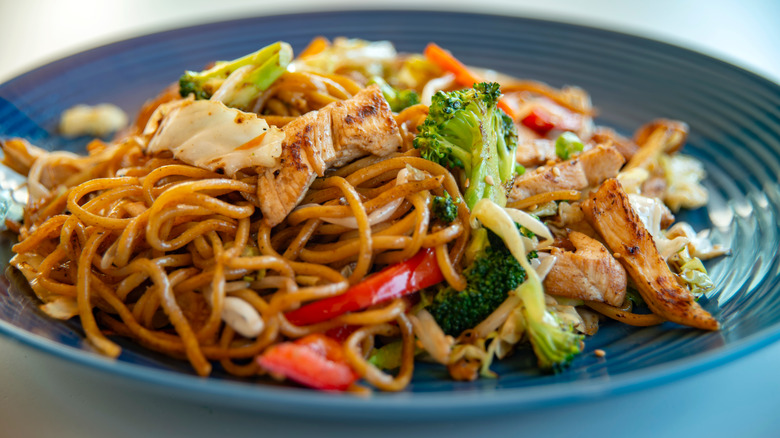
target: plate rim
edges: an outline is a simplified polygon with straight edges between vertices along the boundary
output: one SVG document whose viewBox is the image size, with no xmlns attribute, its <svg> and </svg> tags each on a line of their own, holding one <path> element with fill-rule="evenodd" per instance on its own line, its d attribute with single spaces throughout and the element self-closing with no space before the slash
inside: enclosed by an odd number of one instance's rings
<svg viewBox="0 0 780 438">
<path fill-rule="evenodd" d="M 391 394 L 377 392 L 368 400 L 349 395 L 316 392 L 308 389 L 292 387 L 281 388 L 253 383 L 207 378 L 110 359 L 95 353 L 63 344 L 28 331 L 4 320 L 0 320 L 0 333 L 26 346 L 72 363 L 86 366 L 105 374 L 151 386 L 162 384 L 168 389 L 175 389 L 182 395 L 214 396 L 226 404 L 254 411 L 289 413 L 289 406 L 315 407 L 320 410 L 297 415 L 309 417 L 352 418 L 357 414 L 366 419 L 402 418 L 413 420 L 430 419 L 431 415 L 441 418 L 486 415 L 486 408 L 494 409 L 493 414 L 541 409 L 632 392 L 673 382 L 703 371 L 710 370 L 754 352 L 780 339 L 780 322 L 762 329 L 746 337 L 715 349 L 614 376 L 607 381 L 578 380 L 527 387 L 504 388 L 486 395 L 479 391 L 459 393 L 459 397 L 450 397 L 452 391 Z M 267 14 L 207 22 L 129 37 L 62 56 L 17 75 L 0 84 L 0 97 L 4 90 L 33 79 L 52 70 L 60 70 L 73 63 L 77 64 L 92 58 L 101 58 L 108 52 L 119 51 L 134 43 L 165 39 L 203 29 L 214 29 L 234 24 L 293 17 L 377 13 L 387 12 L 400 13 L 406 12 L 490 17 L 558 26 L 616 36 L 654 44 L 653 50 L 675 50 L 679 54 L 694 55 L 725 66 L 778 91 L 780 84 L 747 68 L 688 47 L 618 30 L 530 16 L 510 15 L 402 7 L 385 9 L 330 9 L 310 12 Z"/>
<path fill-rule="evenodd" d="M 436 14 L 485 17 L 523 21 L 556 25 L 609 34 L 617 35 L 663 46 L 705 58 L 730 67 L 776 87 L 780 87 L 780 79 L 776 81 L 737 63 L 704 52 L 696 48 L 687 47 L 680 43 L 665 41 L 649 36 L 638 35 L 625 30 L 601 27 L 597 24 L 582 24 L 571 21 L 553 19 L 549 17 L 517 14 L 507 15 L 492 13 L 473 12 L 464 10 L 450 10 L 422 7 L 418 9 L 401 6 L 397 8 L 355 9 L 351 8 L 325 8 L 316 11 L 294 12 L 283 12 L 204 22 L 159 30 L 134 36 L 120 36 L 114 41 L 90 46 L 82 50 L 76 49 L 53 56 L 48 60 L 43 60 L 36 66 L 28 69 L 0 83 L 0 90 L 28 77 L 54 67 L 105 51 L 138 41 L 170 36 L 180 32 L 216 27 L 222 27 L 238 23 L 291 17 L 375 13 L 395 13 L 412 12 L 424 14 Z"/>
<path fill-rule="evenodd" d="M 94 352 L 68 346 L 20 328 L 4 320 L 0 320 L 0 333 L 24 346 L 48 354 L 54 359 L 63 360 L 101 372 L 104 376 L 119 377 L 126 383 L 141 383 L 150 391 L 177 390 L 177 398 L 189 399 L 188 395 L 216 397 L 222 404 L 250 411 L 260 411 L 267 413 L 290 414 L 290 406 L 319 409 L 296 415 L 314 418 L 347 419 L 359 415 L 361 419 L 380 420 L 401 419 L 418 421 L 430 420 L 432 415 L 439 419 L 481 417 L 524 411 L 540 410 L 639 391 L 668 384 L 699 373 L 709 371 L 748 355 L 776 342 L 780 337 L 780 323 L 723 347 L 649 367 L 612 376 L 606 383 L 602 381 L 581 380 L 537 386 L 501 389 L 486 396 L 480 391 L 459 393 L 459 397 L 451 397 L 452 391 L 412 393 L 387 393 L 376 391 L 367 399 L 351 394 L 323 392 L 292 386 L 279 387 L 254 383 L 201 377 L 112 359 Z"/>
</svg>

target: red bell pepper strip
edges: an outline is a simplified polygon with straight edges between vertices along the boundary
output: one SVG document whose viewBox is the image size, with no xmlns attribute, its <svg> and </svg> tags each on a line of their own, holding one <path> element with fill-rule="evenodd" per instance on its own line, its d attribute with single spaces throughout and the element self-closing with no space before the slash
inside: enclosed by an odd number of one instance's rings
<svg viewBox="0 0 780 438">
<path fill-rule="evenodd" d="M 547 112 L 539 108 L 533 108 L 521 121 L 522 124 L 535 132 L 542 137 L 546 136 L 556 125 L 553 123 L 551 115 Z"/>
<path fill-rule="evenodd" d="M 472 72 L 461 62 L 448 51 L 433 43 L 429 43 L 423 52 L 424 56 L 443 70 L 453 73 L 456 81 L 460 86 L 473 87 L 475 83 L 483 82 L 482 78 Z M 514 109 L 502 98 L 497 102 L 497 106 L 503 110 L 514 120 L 517 118 Z"/>
<path fill-rule="evenodd" d="M 444 280 L 443 276 L 436 260 L 434 248 L 424 248 L 414 256 L 400 263 L 390 266 L 352 286 L 343 294 L 310 303 L 290 312 L 285 315 L 289 322 L 298 325 L 310 325 L 328 320 L 348 312 L 364 309 L 381 302 L 404 296 L 434 285 Z"/>
<path fill-rule="evenodd" d="M 341 391 L 345 390 L 356 381 L 359 377 L 346 362 L 341 345 L 336 341 L 323 334 L 311 334 L 293 342 L 285 342 L 272 346 L 257 358 L 257 363 L 264 369 L 272 373 L 278 374 L 304 385 L 316 389 Z"/>
<path fill-rule="evenodd" d="M 531 109 L 531 111 L 524 117 L 520 121 L 521 124 L 536 132 L 539 136 L 546 137 L 552 130 L 563 131 L 570 131 L 577 132 L 581 127 L 582 121 L 577 115 L 565 110 L 557 114 L 551 112 L 542 107 L 537 106 Z"/>
</svg>

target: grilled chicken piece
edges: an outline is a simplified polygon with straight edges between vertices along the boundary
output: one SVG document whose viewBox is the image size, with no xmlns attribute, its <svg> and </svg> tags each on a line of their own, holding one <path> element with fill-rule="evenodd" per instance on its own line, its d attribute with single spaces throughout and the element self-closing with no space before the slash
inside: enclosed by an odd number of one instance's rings
<svg viewBox="0 0 780 438">
<path fill-rule="evenodd" d="M 665 141 L 663 143 L 663 151 L 670 154 L 677 152 L 686 142 L 689 129 L 688 125 L 681 121 L 666 119 L 656 119 L 642 126 L 635 132 L 634 139 L 635 143 L 642 147 L 650 145 L 653 140 L 652 137 L 662 132 L 662 137 Z"/>
<path fill-rule="evenodd" d="M 719 328 L 719 322 L 698 304 L 691 293 L 679 284 L 666 263 L 659 254 L 652 237 L 630 205 L 628 197 L 617 180 L 611 179 L 604 182 L 598 190 L 590 194 L 588 199 L 582 203 L 582 209 L 591 225 L 600 233 L 610 250 L 614 252 L 636 285 L 641 295 L 653 313 L 676 323 L 706 330 L 715 330 Z"/>
<path fill-rule="evenodd" d="M 634 141 L 641 147 L 634 155 L 626 165 L 624 170 L 629 170 L 637 167 L 646 169 L 659 158 L 657 157 L 664 152 L 670 154 L 677 152 L 686 143 L 689 127 L 683 122 L 665 119 L 658 119 L 644 125 L 636 131 Z"/>
<path fill-rule="evenodd" d="M 542 166 L 517 178 L 514 182 L 509 195 L 509 201 L 518 201 L 537 194 L 560 190 L 581 190 L 601 183 L 604 179 L 616 176 L 625 160 L 618 150 L 613 145 L 601 145 L 581 153 L 577 157 L 548 166 Z"/>
<path fill-rule="evenodd" d="M 588 187 L 595 187 L 607 179 L 617 176 L 625 160 L 616 147 L 603 145 L 581 153 L 578 157 L 588 181 Z"/>
<path fill-rule="evenodd" d="M 527 167 L 542 165 L 548 161 L 557 159 L 555 148 L 555 141 L 548 139 L 529 139 L 518 143 L 516 158 L 518 163 Z"/>
<path fill-rule="evenodd" d="M 574 252 L 553 248 L 551 254 L 557 257 L 556 262 L 544 280 L 545 291 L 551 295 L 593 301 L 604 302 L 613 306 L 620 306 L 623 302 L 625 297 L 627 284 L 627 276 L 623 267 L 600 242 L 576 231 L 572 231 L 569 235 L 569 240 L 576 250 Z"/>
<path fill-rule="evenodd" d="M 518 201 L 537 194 L 560 190 L 580 190 L 588 186 L 588 181 L 581 164 L 577 158 L 565 161 L 549 166 L 542 166 L 517 178 L 514 182 L 508 197 L 508 201 Z"/>
<path fill-rule="evenodd" d="M 620 135 L 610 128 L 604 127 L 596 127 L 590 140 L 598 144 L 613 144 L 623 156 L 628 162 L 639 149 L 639 146 L 633 141 Z"/>
<path fill-rule="evenodd" d="M 285 137 L 279 163 L 275 168 L 258 168 L 258 196 L 265 221 L 271 226 L 279 224 L 300 201 L 315 178 L 323 175 L 328 168 L 343 165 L 359 157 L 370 154 L 382 156 L 398 150 L 403 142 L 391 111 L 378 86 L 371 86 L 345 101 L 332 103 L 317 111 L 311 111 L 284 126 Z"/>
<path fill-rule="evenodd" d="M 305 142 L 312 142 L 309 138 L 303 133 L 294 137 L 286 137 L 282 147 L 282 153 L 280 157 L 280 165 L 273 169 L 264 168 L 258 172 L 257 194 L 262 212 L 265 220 L 270 226 L 278 225 L 300 201 L 305 194 L 307 189 L 316 178 L 316 174 L 305 153 L 302 149 Z"/>
</svg>

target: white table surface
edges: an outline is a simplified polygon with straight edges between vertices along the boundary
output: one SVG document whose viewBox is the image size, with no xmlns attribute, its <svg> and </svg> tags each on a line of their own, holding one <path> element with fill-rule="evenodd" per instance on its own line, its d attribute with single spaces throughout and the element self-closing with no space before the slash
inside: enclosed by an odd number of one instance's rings
<svg viewBox="0 0 780 438">
<path fill-rule="evenodd" d="M 448 436 L 599 436 L 780 437 L 780 343 L 772 344 L 755 353 L 701 374 L 655 388 L 590 402 L 489 419 L 445 424 L 434 422 L 414 424 L 331 423 L 238 412 L 215 405 L 199 404 L 155 395 L 127 384 L 112 383 L 111 379 L 0 337 L 0 437 L 133 437 L 352 436 Z M 127 0 L 119 1 L 85 0 L 62 1 L 0 0 L 0 82 L 57 58 L 95 46 L 159 30 L 229 18 L 307 10 L 396 7 L 477 11 L 546 18 L 591 25 L 655 38 L 707 53 L 780 82 L 780 2 L 772 0 L 722 1 L 718 0 L 670 1 L 557 0 L 407 1 L 382 2 L 287 0 L 280 2 L 240 0 Z"/>
</svg>

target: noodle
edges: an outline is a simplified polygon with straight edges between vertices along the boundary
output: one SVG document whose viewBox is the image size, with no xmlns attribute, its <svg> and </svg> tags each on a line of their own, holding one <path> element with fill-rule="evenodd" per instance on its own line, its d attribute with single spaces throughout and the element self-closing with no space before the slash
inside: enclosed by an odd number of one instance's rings
<svg viewBox="0 0 780 438">
<path fill-rule="evenodd" d="M 559 201 L 563 200 L 572 201 L 580 200 L 580 192 L 575 190 L 562 190 L 558 191 L 541 193 L 518 201 L 508 203 L 507 206 L 511 208 L 523 209 L 530 208 L 548 203 L 552 201 Z"/>
<path fill-rule="evenodd" d="M 657 325 L 667 321 L 663 318 L 654 314 L 638 314 L 603 303 L 597 302 L 586 302 L 585 305 L 603 315 L 615 320 L 620 321 L 628 325 L 641 327 Z"/>
</svg>

